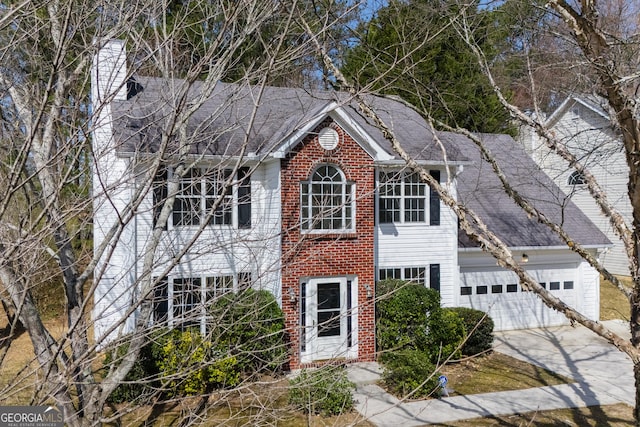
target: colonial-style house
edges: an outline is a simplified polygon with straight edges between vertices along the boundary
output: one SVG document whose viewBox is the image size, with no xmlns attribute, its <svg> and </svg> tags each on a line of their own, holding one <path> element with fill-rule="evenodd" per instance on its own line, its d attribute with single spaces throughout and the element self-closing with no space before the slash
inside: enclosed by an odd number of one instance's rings
<svg viewBox="0 0 640 427">
<path fill-rule="evenodd" d="M 495 261 L 459 234 L 456 215 L 402 162 L 382 133 L 361 114 L 356 104 L 343 93 L 272 87 L 259 88 L 218 82 L 210 87 L 205 83 L 143 76 L 127 79 L 124 42 L 110 41 L 97 53 L 92 71 L 93 135 L 94 243 L 97 249 L 110 242 L 96 270 L 94 317 L 96 338 L 101 343 L 129 330 L 136 315 L 137 284 L 143 274 L 150 274 L 156 283 L 154 320 L 178 327 L 188 313 L 200 313 L 200 327 L 206 331 L 207 303 L 222 293 L 250 287 L 272 291 L 284 311 L 291 350 L 291 369 L 333 358 L 358 361 L 375 359 L 375 281 L 392 277 L 416 282 L 438 290 L 444 306 L 468 306 L 490 311 L 499 330 L 567 323 L 532 295 L 522 291 L 514 275 L 497 267 Z M 369 101 L 408 151 L 429 173 L 480 214 L 513 249 L 536 278 L 593 319 L 598 319 L 599 275 L 548 231 L 520 211 L 503 193 L 472 143 L 462 135 L 433 131 L 420 116 L 397 100 L 373 97 Z M 558 210 L 558 190 L 509 136 L 485 135 L 481 136 L 507 161 L 508 171 L 555 219 L 565 214 L 567 230 L 595 253 L 608 245 L 608 241 L 573 204 Z M 146 250 L 168 193 L 176 196 L 157 250 L 150 254 Z M 193 110 L 186 122 L 172 122 L 172 114 L 179 108 Z"/>
<path fill-rule="evenodd" d="M 610 118 L 607 105 L 603 98 L 589 95 L 574 95 L 566 98 L 562 103 L 545 121 L 545 125 L 555 133 L 578 160 L 589 169 L 607 195 L 609 202 L 615 206 L 630 224 L 632 219 L 632 211 L 628 196 L 627 187 L 629 170 L 626 161 L 622 139 Z M 630 275 L 629 265 L 624 246 L 614 232 L 608 218 L 604 216 L 587 190 L 583 176 L 567 165 L 567 163 L 549 150 L 537 134 L 528 131 L 522 133 L 521 140 L 536 162 L 554 181 L 567 196 L 614 244 L 600 255 L 602 263 L 611 273 L 619 275 Z"/>
</svg>

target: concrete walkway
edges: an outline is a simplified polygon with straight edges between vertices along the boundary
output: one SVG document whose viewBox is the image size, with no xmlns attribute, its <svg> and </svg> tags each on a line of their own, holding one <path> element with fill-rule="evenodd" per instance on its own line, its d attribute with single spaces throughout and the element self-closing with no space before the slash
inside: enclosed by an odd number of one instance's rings
<svg viewBox="0 0 640 427">
<path fill-rule="evenodd" d="M 401 402 L 375 384 L 380 374 L 380 367 L 374 363 L 349 366 L 349 376 L 357 385 L 355 396 L 357 409 L 367 420 L 380 427 L 408 427 L 495 415 L 504 415 L 531 411 L 625 403 L 633 406 L 635 395 L 632 364 L 629 358 L 602 339 L 582 326 L 500 332 L 495 334 L 494 346 L 497 351 L 542 367 L 575 380 L 576 383 L 522 390 L 442 398 L 421 401 Z M 627 325 L 618 321 L 606 321 L 606 326 L 625 337 L 629 337 Z M 456 384 L 449 384 L 454 390 Z"/>
</svg>

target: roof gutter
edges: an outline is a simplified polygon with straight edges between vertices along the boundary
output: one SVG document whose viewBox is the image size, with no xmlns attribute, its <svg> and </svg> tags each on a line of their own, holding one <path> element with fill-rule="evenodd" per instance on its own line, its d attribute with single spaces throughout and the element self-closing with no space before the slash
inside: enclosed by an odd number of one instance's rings
<svg viewBox="0 0 640 427">
<path fill-rule="evenodd" d="M 507 247 L 512 251 L 523 251 L 546 250 L 565 250 L 570 248 L 565 245 L 561 246 L 523 246 Z M 596 249 L 609 248 L 615 246 L 611 243 L 607 244 L 602 244 L 582 245 L 583 248 L 588 249 Z M 464 248 L 458 247 L 458 252 L 472 253 L 475 252 L 484 252 L 481 248 L 477 247 L 468 248 Z"/>
</svg>

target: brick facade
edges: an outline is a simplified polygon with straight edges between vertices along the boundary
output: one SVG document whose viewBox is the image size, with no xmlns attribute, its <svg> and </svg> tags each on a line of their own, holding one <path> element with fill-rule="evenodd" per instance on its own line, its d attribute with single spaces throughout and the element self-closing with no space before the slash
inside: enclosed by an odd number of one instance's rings
<svg viewBox="0 0 640 427">
<path fill-rule="evenodd" d="M 374 236 L 374 200 L 375 170 L 373 159 L 345 132 L 328 118 L 317 127 L 282 160 L 281 175 L 282 215 L 282 283 L 283 307 L 291 346 L 290 369 L 302 368 L 300 361 L 300 279 L 304 277 L 332 277 L 357 276 L 358 321 L 356 326 L 358 335 L 358 361 L 370 361 L 374 359 L 375 353 L 373 298 L 367 298 L 367 285 L 371 296 L 375 285 Z M 343 234 L 301 234 L 300 192 L 301 182 L 308 180 L 317 166 L 323 163 L 337 165 L 345 175 L 346 179 L 355 183 L 356 202 L 355 217 L 355 232 Z M 329 125 L 338 131 L 340 138 L 338 146 L 329 152 L 325 150 L 318 144 L 317 131 Z"/>
</svg>

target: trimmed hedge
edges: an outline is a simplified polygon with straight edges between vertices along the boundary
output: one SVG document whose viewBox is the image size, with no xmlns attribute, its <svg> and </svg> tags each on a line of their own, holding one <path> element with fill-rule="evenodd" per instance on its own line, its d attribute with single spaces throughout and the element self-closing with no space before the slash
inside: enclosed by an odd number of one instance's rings
<svg viewBox="0 0 640 427">
<path fill-rule="evenodd" d="M 376 286 L 376 294 L 379 298 L 376 304 L 376 338 L 379 351 L 399 350 L 406 348 L 412 348 L 422 350 L 427 350 L 429 346 L 429 340 L 427 336 L 428 318 L 435 311 L 440 310 L 440 296 L 437 291 L 412 283 L 393 279 L 378 282 Z"/>
<path fill-rule="evenodd" d="M 419 350 L 411 349 L 407 349 L 396 352 L 391 352 L 383 355 L 382 361 L 384 368 L 382 378 L 389 391 L 398 396 L 404 397 L 411 393 L 411 398 L 417 398 L 431 396 L 438 387 L 438 374 L 429 354 Z"/>
<path fill-rule="evenodd" d="M 482 311 L 470 308 L 461 307 L 445 309 L 456 314 L 463 322 L 466 331 L 467 339 L 462 348 L 462 354 L 466 356 L 471 356 L 486 352 L 491 351 L 493 347 L 493 337 L 494 323 L 491 317 L 486 313 Z"/>
<path fill-rule="evenodd" d="M 432 363 L 437 364 L 442 363 L 449 358 L 453 361 L 459 359 L 462 354 L 462 345 L 466 338 L 466 332 L 463 320 L 454 312 L 443 308 L 440 308 L 432 313 L 428 320 L 428 334 L 427 334 L 429 345 L 428 350 Z"/>
<path fill-rule="evenodd" d="M 304 369 L 294 378 L 290 380 L 289 402 L 297 409 L 305 413 L 318 414 L 325 416 L 338 415 L 352 410 L 354 405 L 352 394 L 356 386 L 347 378 L 346 371 L 343 367 L 337 367 L 328 365 L 317 369 L 310 370 Z"/>
</svg>

